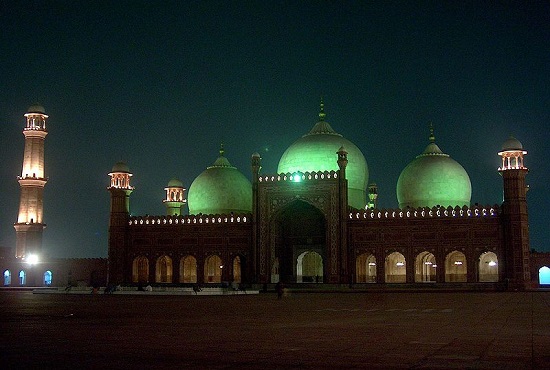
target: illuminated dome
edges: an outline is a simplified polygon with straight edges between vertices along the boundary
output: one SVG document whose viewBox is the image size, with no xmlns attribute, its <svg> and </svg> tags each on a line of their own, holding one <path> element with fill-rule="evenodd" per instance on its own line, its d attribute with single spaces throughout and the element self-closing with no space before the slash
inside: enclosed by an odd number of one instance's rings
<svg viewBox="0 0 550 370">
<path fill-rule="evenodd" d="M 240 172 L 236 168 L 232 166 L 224 155 L 223 146 L 220 151 L 220 155 L 215 162 L 198 176 L 191 185 L 188 192 L 188 205 L 190 214 L 215 214 L 242 213 L 250 213 L 252 209 L 252 186 L 249 180 Z"/>
<path fill-rule="evenodd" d="M 366 205 L 366 189 L 368 181 L 368 168 L 367 163 L 360 149 L 353 143 L 334 131 L 325 119 L 324 106 L 321 101 L 321 111 L 319 115 L 319 120 L 308 133 L 294 142 L 284 153 L 280 159 L 277 173 L 288 173 L 338 170 L 337 155 L 338 150 L 343 146 L 348 153 L 348 164 L 346 170 L 346 176 L 348 180 L 348 202 L 350 206 L 362 210 Z"/>
<path fill-rule="evenodd" d="M 38 104 L 33 104 L 33 105 L 29 107 L 27 113 L 36 113 L 45 114 L 45 109 L 42 105 Z"/>
<path fill-rule="evenodd" d="M 173 178 L 168 182 L 167 187 L 183 187 L 183 183 L 179 180 L 175 178 Z"/>
<path fill-rule="evenodd" d="M 523 150 L 523 146 L 519 140 L 512 136 L 510 136 L 502 145 L 502 149 L 503 151 L 514 150 Z"/>
<path fill-rule="evenodd" d="M 410 207 L 415 208 L 440 206 L 444 207 L 453 206 L 469 206 L 471 198 L 471 183 L 468 174 L 460 164 L 445 154 L 441 150 L 435 143 L 435 139 L 432 131 L 429 144 L 423 153 L 418 156 L 401 172 L 397 184 L 397 196 L 400 208 Z"/>
<path fill-rule="evenodd" d="M 121 172 L 130 173 L 130 172 L 129 168 L 125 162 L 119 161 L 113 166 L 111 172 L 115 173 L 116 172 Z"/>
</svg>

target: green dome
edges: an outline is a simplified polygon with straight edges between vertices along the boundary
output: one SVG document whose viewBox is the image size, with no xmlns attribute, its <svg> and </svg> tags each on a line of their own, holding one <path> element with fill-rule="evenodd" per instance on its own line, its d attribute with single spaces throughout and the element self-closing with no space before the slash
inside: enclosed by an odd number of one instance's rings
<svg viewBox="0 0 550 370">
<path fill-rule="evenodd" d="M 117 172 L 130 173 L 130 171 L 128 165 L 124 162 L 120 161 L 116 163 L 115 164 L 112 168 L 111 172 L 113 173 Z"/>
<path fill-rule="evenodd" d="M 415 208 L 440 206 L 444 207 L 453 206 L 469 206 L 471 198 L 471 183 L 468 174 L 460 164 L 442 152 L 440 148 L 435 144 L 433 134 L 429 137 L 431 142 L 422 154 L 418 156 L 401 172 L 397 184 L 397 196 L 400 208 L 410 207 Z"/>
<path fill-rule="evenodd" d="M 180 180 L 176 178 L 173 178 L 168 182 L 167 187 L 179 187 L 183 188 L 183 184 Z"/>
<path fill-rule="evenodd" d="M 190 214 L 217 214 L 242 213 L 250 213 L 252 209 L 252 187 L 250 182 L 245 176 L 229 163 L 229 161 L 225 158 L 223 149 L 220 149 L 220 155 L 213 165 L 209 167 L 196 178 L 191 185 L 188 192 L 188 205 Z"/>
<path fill-rule="evenodd" d="M 363 209 L 366 205 L 366 189 L 368 182 L 368 168 L 366 160 L 359 148 L 353 143 L 334 131 L 328 123 L 324 121 L 325 115 L 323 108 L 323 104 L 321 102 L 321 112 L 319 115 L 320 121 L 316 123 L 309 133 L 298 139 L 285 151 L 280 160 L 278 166 L 277 173 L 285 173 L 323 171 L 338 171 L 337 154 L 338 150 L 343 146 L 348 153 L 348 164 L 346 168 L 346 176 L 348 180 L 348 202 L 350 206 L 359 209 Z"/>
<path fill-rule="evenodd" d="M 26 113 L 34 113 L 45 114 L 45 110 L 43 106 L 37 103 L 35 104 L 34 104 L 28 108 L 28 112 Z"/>
</svg>

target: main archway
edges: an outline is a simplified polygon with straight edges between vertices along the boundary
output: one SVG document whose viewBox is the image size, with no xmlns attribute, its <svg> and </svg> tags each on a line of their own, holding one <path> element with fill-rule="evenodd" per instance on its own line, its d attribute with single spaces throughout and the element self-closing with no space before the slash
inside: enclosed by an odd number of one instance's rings
<svg viewBox="0 0 550 370">
<path fill-rule="evenodd" d="M 278 262 L 278 271 L 279 279 L 283 282 L 323 282 L 324 271 L 326 243 L 326 219 L 319 209 L 306 202 L 297 200 L 291 203 L 277 215 L 274 221 L 274 233 L 275 241 L 272 253 L 273 260 Z M 298 271 L 299 267 L 303 270 Z"/>
</svg>

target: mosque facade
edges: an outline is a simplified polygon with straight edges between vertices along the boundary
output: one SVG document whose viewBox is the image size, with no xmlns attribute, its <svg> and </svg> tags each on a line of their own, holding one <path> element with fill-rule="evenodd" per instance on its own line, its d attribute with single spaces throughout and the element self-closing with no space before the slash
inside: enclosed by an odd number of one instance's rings
<svg viewBox="0 0 550 370">
<path fill-rule="evenodd" d="M 532 275 L 525 179 L 528 171 L 523 162 L 526 152 L 520 142 L 512 137 L 505 141 L 499 154 L 503 164 L 498 170 L 502 176 L 504 200 L 500 205 L 471 205 L 471 182 L 464 168 L 438 147 L 432 128 L 426 149 L 403 169 L 397 184 L 398 209 L 378 209 L 376 185 L 368 183 L 368 164 L 357 146 L 337 133 L 327 121 L 322 102 L 319 120 L 310 131 L 293 143 L 282 155 L 276 174 L 262 174 L 260 154 L 251 155 L 252 183 L 230 163 L 223 148 L 215 162 L 193 181 L 186 198 L 183 183 L 175 178 L 166 187 L 166 214 L 155 216 L 130 214 L 131 174 L 126 163 L 116 163 L 110 174 L 111 207 L 109 237 L 109 279 L 111 283 L 204 284 L 228 282 L 247 284 L 326 284 L 347 285 L 432 283 L 453 285 L 474 283 L 509 289 L 527 289 L 539 278 Z M 188 214 L 183 210 L 187 202 Z"/>
<path fill-rule="evenodd" d="M 217 159 L 192 182 L 188 191 L 179 179 L 171 179 L 165 188 L 165 215 L 132 215 L 130 206 L 132 173 L 126 163 L 116 163 L 109 174 L 110 209 L 108 259 L 59 259 L 43 258 L 38 265 L 32 261 L 42 250 L 42 233 L 45 228 L 43 194 L 46 183 L 44 152 L 47 114 L 41 105 L 32 105 L 26 115 L 25 148 L 20 183 L 20 204 L 17 222 L 15 252 L 0 248 L 0 261 L 5 287 L 126 284 L 174 285 L 235 283 L 260 286 L 279 283 L 312 287 L 316 284 L 371 288 L 406 287 L 430 284 L 447 288 L 530 289 L 540 284 L 550 284 L 550 253 L 530 252 L 525 156 L 527 152 L 519 141 L 512 137 L 505 141 L 499 154 L 503 162 L 498 170 L 502 176 L 503 203 L 498 205 L 471 205 L 471 182 L 463 167 L 440 149 L 431 130 L 427 147 L 403 169 L 396 185 L 398 209 L 380 209 L 377 205 L 377 186 L 369 182 L 367 161 L 357 146 L 336 132 L 327 122 L 322 102 L 318 121 L 310 131 L 291 144 L 281 157 L 276 174 L 262 174 L 260 154 L 251 155 L 252 181 L 231 164 L 222 145 Z"/>
</svg>

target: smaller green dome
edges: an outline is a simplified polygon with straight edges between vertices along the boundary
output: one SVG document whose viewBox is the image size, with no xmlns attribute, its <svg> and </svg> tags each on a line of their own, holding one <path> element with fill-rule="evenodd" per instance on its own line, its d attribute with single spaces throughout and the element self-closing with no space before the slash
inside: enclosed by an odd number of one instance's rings
<svg viewBox="0 0 550 370">
<path fill-rule="evenodd" d="M 174 187 L 183 188 L 183 182 L 178 179 L 174 178 L 173 178 L 168 182 L 167 187 Z"/>
<path fill-rule="evenodd" d="M 37 103 L 29 107 L 27 113 L 36 113 L 45 114 L 45 108 L 41 105 Z"/>
<path fill-rule="evenodd" d="M 192 183 L 189 189 L 188 196 L 188 205 L 190 214 L 218 214 L 241 213 L 250 213 L 252 210 L 252 186 L 250 182 L 237 168 L 232 166 L 224 154 L 223 145 L 219 156 L 211 167 L 210 166 L 197 177 Z"/>
<path fill-rule="evenodd" d="M 511 135 L 510 136 L 502 145 L 502 149 L 503 151 L 514 150 L 523 150 L 523 146 L 521 142 Z"/>
<path fill-rule="evenodd" d="M 130 173 L 130 172 L 129 168 L 125 162 L 121 161 L 119 161 L 113 166 L 111 172 L 117 172 Z"/>
<path fill-rule="evenodd" d="M 432 131 L 429 144 L 423 152 L 407 165 L 400 175 L 397 184 L 397 196 L 400 208 L 410 207 L 415 208 L 440 206 L 444 207 L 453 206 L 469 206 L 471 198 L 471 183 L 468 174 L 462 166 L 448 155 L 442 152 L 435 142 Z"/>
</svg>

